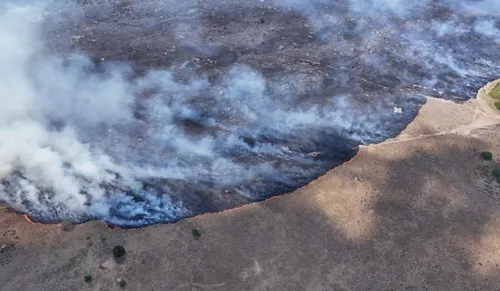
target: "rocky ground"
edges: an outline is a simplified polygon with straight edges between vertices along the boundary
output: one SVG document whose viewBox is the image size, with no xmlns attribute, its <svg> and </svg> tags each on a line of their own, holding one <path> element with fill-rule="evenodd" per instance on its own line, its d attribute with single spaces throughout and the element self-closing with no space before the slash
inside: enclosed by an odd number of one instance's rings
<svg viewBox="0 0 500 291">
<path fill-rule="evenodd" d="M 177 223 L 129 230 L 109 229 L 103 223 L 96 221 L 74 226 L 70 224 L 48 225 L 33 224 L 4 207 L 0 214 L 0 290 L 120 290 L 118 279 L 125 280 L 127 290 L 486 290 L 500 290 L 500 185 L 492 178 L 491 170 L 500 163 L 500 118 L 485 93 L 493 87 L 492 82 L 479 92 L 478 98 L 460 105 L 445 101 L 429 98 L 417 117 L 400 136 L 380 144 L 363 147 L 355 158 L 291 194 L 215 214 L 200 216 Z M 123 245 L 128 253 L 117 261 L 111 256 L 114 245 Z M 491 151 L 494 157 L 492 161 L 481 160 L 480 151 Z M 85 275 L 92 276 L 91 282 L 85 282 Z"/>
</svg>

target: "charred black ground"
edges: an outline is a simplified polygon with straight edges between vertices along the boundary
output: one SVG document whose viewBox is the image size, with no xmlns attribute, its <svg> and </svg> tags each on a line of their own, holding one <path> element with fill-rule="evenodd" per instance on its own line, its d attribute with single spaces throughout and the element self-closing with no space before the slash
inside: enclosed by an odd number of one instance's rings
<svg viewBox="0 0 500 291">
<path fill-rule="evenodd" d="M 155 177 L 141 178 L 141 190 L 121 188 L 114 184 L 102 185 L 109 194 L 110 213 L 108 217 L 80 216 L 71 219 L 79 221 L 98 218 L 120 226 L 137 226 L 175 221 L 193 215 L 225 209 L 292 191 L 355 156 L 359 144 L 377 143 L 400 132 L 415 116 L 426 95 L 460 102 L 472 98 L 484 83 L 498 77 L 500 70 L 498 56 L 500 16 L 483 8 L 488 1 L 425 1 L 415 4 L 408 1 L 257 1 L 248 3 L 235 1 L 102 1 L 71 2 L 50 7 L 43 22 L 44 35 L 52 52 L 62 56 L 78 51 L 88 54 L 94 62 L 88 73 L 105 75 L 109 65 L 126 64 L 133 68 L 128 76 L 131 83 L 154 71 L 169 70 L 175 83 L 188 86 L 198 77 L 207 81 L 195 90 L 164 90 L 155 86 L 140 87 L 132 110 L 139 125 L 135 129 L 115 127 L 113 138 L 103 138 L 102 134 L 86 134 L 83 127 L 80 136 L 85 143 L 96 144 L 118 162 L 169 167 L 172 159 L 178 159 L 175 165 L 197 173 L 180 179 Z M 178 155 L 167 143 L 150 148 L 125 142 L 131 154 L 113 146 L 123 136 L 149 140 L 144 128 L 156 125 L 148 108 L 156 97 L 169 106 L 181 97 L 183 111 L 174 112 L 171 125 L 192 140 L 214 140 L 216 154 L 242 167 L 255 166 L 251 177 L 239 180 L 236 172 L 197 171 L 197 165 L 215 163 L 211 156 Z M 250 107 L 256 118 L 246 118 L 248 112 L 237 109 L 260 98 L 245 90 L 243 98 L 221 97 L 221 88 L 230 88 L 235 67 L 243 67 L 255 73 L 266 82 L 263 94 L 269 98 Z M 29 215 L 37 220 L 50 222 L 65 218 L 65 206 L 54 207 L 49 214 L 30 208 L 26 201 Z M 283 119 L 290 112 L 312 112 L 317 123 L 310 120 L 293 124 Z M 181 205 L 182 211 L 162 211 L 170 204 Z M 151 201 L 144 194 L 167 198 Z M 394 107 L 402 109 L 402 113 L 395 112 Z M 267 113 L 259 116 L 259 109 Z M 11 182 L 3 182 L 7 189 Z M 142 211 L 131 211 L 135 206 Z"/>
</svg>

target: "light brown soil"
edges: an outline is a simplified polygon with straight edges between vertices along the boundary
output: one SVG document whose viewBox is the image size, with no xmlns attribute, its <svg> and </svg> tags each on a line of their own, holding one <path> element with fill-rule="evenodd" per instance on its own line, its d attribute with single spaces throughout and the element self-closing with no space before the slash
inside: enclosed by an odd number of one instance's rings
<svg viewBox="0 0 500 291">
<path fill-rule="evenodd" d="M 33 225 L 4 206 L 0 212 L 0 290 L 118 290 L 117 278 L 123 278 L 127 283 L 126 290 L 366 290 L 500 290 L 500 185 L 491 178 L 491 169 L 500 163 L 500 118 L 485 94 L 494 84 L 489 84 L 478 94 L 478 99 L 459 105 L 430 98 L 414 122 L 398 137 L 377 145 L 363 147 L 356 158 L 291 194 L 216 214 L 201 216 L 168 225 L 159 225 L 133 230 L 108 229 L 104 224 L 95 221 L 69 228 L 58 225 Z M 124 260 L 116 263 L 111 258 L 112 246 L 123 245 L 128 252 Z M 494 161 L 482 161 L 478 153 L 484 150 L 494 152 Z M 201 239 L 194 240 L 191 231 L 195 228 L 201 230 Z M 85 283 L 83 277 L 88 274 L 93 275 L 92 283 Z"/>
</svg>

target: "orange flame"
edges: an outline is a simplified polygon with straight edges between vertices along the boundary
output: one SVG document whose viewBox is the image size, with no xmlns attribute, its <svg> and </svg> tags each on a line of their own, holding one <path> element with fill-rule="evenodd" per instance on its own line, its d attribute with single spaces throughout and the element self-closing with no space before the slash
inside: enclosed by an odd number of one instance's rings
<svg viewBox="0 0 500 291">
<path fill-rule="evenodd" d="M 205 214 L 196 215 L 192 217 L 184 219 L 182 220 L 191 220 L 195 219 L 199 217 L 216 215 L 225 212 L 229 212 L 244 208 L 249 206 L 253 204 L 256 204 L 275 199 L 277 199 L 282 196 L 290 194 L 306 186 L 305 184 L 304 186 L 299 188 L 292 192 L 270 197 L 266 199 L 259 201 L 252 202 L 248 203 L 235 207 L 214 212 L 204 213 Z M 335 169 L 350 163 L 360 154 L 360 150 L 350 159 L 346 161 L 334 168 Z M 27 214 L 22 214 L 25 220 L 31 224 L 36 225 L 36 224 L 41 225 L 44 223 L 35 222 L 31 220 Z M 102 221 L 107 228 L 111 230 L 122 230 L 124 229 L 117 226 L 111 227 L 104 221 Z M 145 227 L 140 227 L 143 228 Z"/>
<path fill-rule="evenodd" d="M 25 220 L 32 224 L 35 224 L 29 217 L 27 214 L 25 214 L 22 216 L 26 219 Z"/>
</svg>

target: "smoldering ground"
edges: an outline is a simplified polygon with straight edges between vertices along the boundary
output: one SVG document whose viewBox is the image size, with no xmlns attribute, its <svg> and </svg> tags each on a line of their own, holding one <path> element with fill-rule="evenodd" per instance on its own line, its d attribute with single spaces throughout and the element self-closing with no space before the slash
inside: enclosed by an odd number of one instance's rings
<svg viewBox="0 0 500 291">
<path fill-rule="evenodd" d="M 123 1 L 78 1 L 30 2 L 2 4 L 0 16 L 0 75 L 0 180 L 0 199 L 39 221 L 52 222 L 68 219 L 78 222 L 97 218 L 122 226 L 136 226 L 173 221 L 196 214 L 224 209 L 291 191 L 353 156 L 359 144 L 379 142 L 398 133 L 415 115 L 425 95 L 462 101 L 471 98 L 482 84 L 499 76 L 499 63 L 496 56 L 500 38 L 498 4 L 493 1 L 407 1 L 403 0 L 341 1 L 287 0 L 244 2 L 232 1 Z M 394 113 L 394 107 L 403 108 L 403 114 Z"/>
</svg>

